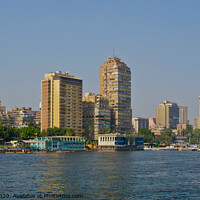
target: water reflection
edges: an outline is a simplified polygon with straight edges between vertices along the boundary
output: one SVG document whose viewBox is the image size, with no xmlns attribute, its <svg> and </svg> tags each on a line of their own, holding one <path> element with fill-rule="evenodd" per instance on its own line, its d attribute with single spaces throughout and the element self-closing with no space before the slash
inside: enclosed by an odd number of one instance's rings
<svg viewBox="0 0 200 200">
<path fill-rule="evenodd" d="M 141 152 L 112 152 L 107 153 L 103 152 L 86 152 L 59 154 L 54 153 L 44 154 L 30 154 L 0 155 L 0 172 L 1 176 L 0 187 L 0 193 L 7 193 L 52 194 L 79 194 L 83 195 L 83 199 L 167 199 L 172 198 L 192 199 L 198 198 L 200 189 L 200 169 L 199 167 L 200 161 L 198 152 L 165 152 L 143 151 Z"/>
</svg>

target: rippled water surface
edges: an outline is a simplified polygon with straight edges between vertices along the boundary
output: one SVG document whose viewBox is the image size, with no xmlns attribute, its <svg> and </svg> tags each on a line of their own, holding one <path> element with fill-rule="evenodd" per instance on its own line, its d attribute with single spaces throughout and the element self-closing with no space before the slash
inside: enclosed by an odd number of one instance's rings
<svg viewBox="0 0 200 200">
<path fill-rule="evenodd" d="M 54 153 L 42 154 L 0 154 L 0 194 L 38 194 L 59 194 L 82 195 L 84 199 L 200 199 L 200 152 L 181 151 L 130 151 L 125 152 L 83 152 L 59 154 Z"/>
</svg>

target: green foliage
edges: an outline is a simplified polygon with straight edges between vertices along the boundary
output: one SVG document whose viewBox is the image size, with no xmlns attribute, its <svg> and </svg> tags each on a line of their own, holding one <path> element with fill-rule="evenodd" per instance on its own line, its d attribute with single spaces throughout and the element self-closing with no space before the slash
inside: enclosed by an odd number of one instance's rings
<svg viewBox="0 0 200 200">
<path fill-rule="evenodd" d="M 41 123 L 37 124 L 33 121 L 32 121 L 26 125 L 28 125 L 28 127 L 33 127 L 40 130 L 40 124 Z"/>
<path fill-rule="evenodd" d="M 138 131 L 138 135 L 143 135 L 144 137 L 144 142 L 147 143 L 153 143 L 154 141 L 154 134 L 147 128 L 142 128 Z"/>
<path fill-rule="evenodd" d="M 192 125 L 188 124 L 187 124 L 186 128 L 183 132 L 183 136 L 186 136 L 187 137 L 191 135 L 193 131 L 193 129 Z"/>
<path fill-rule="evenodd" d="M 193 129 L 192 125 L 189 124 L 188 123 L 186 128 L 183 132 L 183 136 L 187 137 L 188 138 L 184 141 L 187 142 L 188 142 L 192 144 L 199 144 L 200 140 L 200 130 L 193 130 Z"/>
<path fill-rule="evenodd" d="M 169 145 L 171 144 L 175 137 L 172 131 L 172 129 L 171 129 L 167 128 L 169 129 L 165 129 L 161 131 L 160 142 L 160 143 L 164 144 Z"/>
<path fill-rule="evenodd" d="M 130 145 L 133 145 L 134 139 L 132 138 L 130 138 Z"/>
<path fill-rule="evenodd" d="M 92 140 L 93 140 L 93 138 L 94 130 L 92 126 L 90 126 L 88 127 L 89 135 L 89 139 Z"/>
<path fill-rule="evenodd" d="M 75 136 L 75 133 L 73 129 L 61 128 L 53 127 L 55 128 L 48 128 L 46 132 L 44 131 L 43 130 L 42 135 L 49 136 Z"/>
<path fill-rule="evenodd" d="M 3 126 L 0 126 L 0 138 L 2 138 L 6 141 L 14 140 L 15 139 L 19 137 L 19 130 L 15 128 Z"/>
<path fill-rule="evenodd" d="M 16 128 L 3 126 L 0 126 L 0 138 L 2 138 L 6 141 L 15 140 L 21 140 L 26 139 L 33 138 L 37 136 L 41 137 L 52 136 L 75 136 L 75 133 L 73 129 L 61 128 L 48 128 L 47 131 L 44 131 L 40 132 L 40 130 L 34 126 L 30 125 L 29 127 Z"/>
<path fill-rule="evenodd" d="M 200 130 L 193 130 L 189 135 L 188 133 L 187 139 L 188 137 L 188 141 L 192 144 L 199 144 L 200 140 Z"/>
<path fill-rule="evenodd" d="M 40 130 L 34 127 L 23 127 L 19 129 L 20 140 L 21 139 L 34 138 L 35 136 L 39 136 L 40 132 Z"/>
<path fill-rule="evenodd" d="M 106 134 L 110 134 L 111 133 L 111 129 L 110 128 L 106 130 Z"/>
<path fill-rule="evenodd" d="M 86 142 L 88 140 L 86 136 L 83 136 L 82 139 L 84 139 Z"/>
</svg>

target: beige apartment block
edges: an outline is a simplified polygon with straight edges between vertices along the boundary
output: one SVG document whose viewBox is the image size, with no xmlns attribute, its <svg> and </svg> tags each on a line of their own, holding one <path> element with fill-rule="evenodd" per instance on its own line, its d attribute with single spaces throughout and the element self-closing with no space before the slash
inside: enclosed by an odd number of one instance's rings
<svg viewBox="0 0 200 200">
<path fill-rule="evenodd" d="M 197 130 L 200 129 L 200 118 L 198 117 L 196 118 L 194 118 L 194 124 L 193 129 Z"/>
<path fill-rule="evenodd" d="M 63 73 L 59 71 L 57 72 L 52 72 L 45 75 L 45 79 L 41 81 L 41 130 L 46 130 L 47 128 L 60 127 L 66 128 L 73 129 L 77 135 L 81 135 L 82 123 L 82 80 L 73 77 L 67 73 L 69 72 Z"/>
<path fill-rule="evenodd" d="M 40 111 L 33 111 L 31 107 L 25 107 L 17 108 L 17 107 L 8 112 L 8 114 L 10 121 L 11 125 L 14 126 L 21 126 L 26 125 L 31 122 L 35 122 L 36 124 L 40 124 L 41 119 L 41 115 Z"/>
<path fill-rule="evenodd" d="M 151 129 L 156 128 L 156 118 L 149 118 L 149 129 Z"/>
<path fill-rule="evenodd" d="M 188 122 L 188 111 L 187 106 L 179 106 L 179 124 L 187 124 Z"/>
<path fill-rule="evenodd" d="M 136 117 L 132 117 L 132 121 L 133 129 L 137 134 L 138 132 L 141 128 L 149 128 L 149 118 Z"/>
<path fill-rule="evenodd" d="M 104 62 L 100 69 L 100 94 L 107 97 L 109 101 L 109 104 L 111 108 L 111 130 L 120 133 L 124 133 L 131 130 L 131 124 L 132 124 L 131 120 L 132 116 L 131 101 L 131 71 L 129 67 L 117 57 L 113 57 L 108 59 L 108 61 Z"/>
<path fill-rule="evenodd" d="M 2 106 L 1 101 L 0 102 L 0 122 L 1 124 L 6 126 L 10 125 L 10 123 L 8 113 L 5 106 Z"/>
<path fill-rule="evenodd" d="M 184 132 L 184 131 L 187 127 L 187 124 L 182 124 L 184 123 L 180 124 L 177 124 L 177 131 L 178 135 L 181 135 L 182 136 Z"/>
<path fill-rule="evenodd" d="M 199 116 L 195 118 L 194 119 L 194 124 L 193 129 L 197 130 L 200 129 L 200 95 L 199 98 Z"/>
<path fill-rule="evenodd" d="M 86 135 L 89 139 L 94 140 L 98 140 L 98 134 L 105 134 L 107 130 L 111 128 L 111 110 L 109 104 L 109 102 L 107 98 L 103 96 L 91 93 L 86 93 L 84 97 L 83 98 L 83 128 Z"/>
<path fill-rule="evenodd" d="M 176 129 L 177 125 L 179 122 L 179 108 L 177 104 L 169 101 L 163 101 L 160 105 L 156 107 L 156 123 L 157 127 L 167 128 Z"/>
</svg>

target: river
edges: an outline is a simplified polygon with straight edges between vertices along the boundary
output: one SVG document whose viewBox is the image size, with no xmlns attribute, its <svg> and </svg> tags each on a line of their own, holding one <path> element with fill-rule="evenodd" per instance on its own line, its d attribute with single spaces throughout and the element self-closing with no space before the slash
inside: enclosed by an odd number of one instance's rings
<svg viewBox="0 0 200 200">
<path fill-rule="evenodd" d="M 0 198 L 11 199 L 19 199 L 19 195 L 32 195 L 32 197 L 26 196 L 20 199 L 42 199 L 46 197 L 46 199 L 111 199 L 200 199 L 200 152 L 186 151 L 126 151 L 124 152 L 86 152 L 64 153 L 16 154 L 0 154 Z M 47 196 L 52 194 L 57 194 L 57 196 Z M 61 196 L 63 194 L 66 196 Z"/>
</svg>

